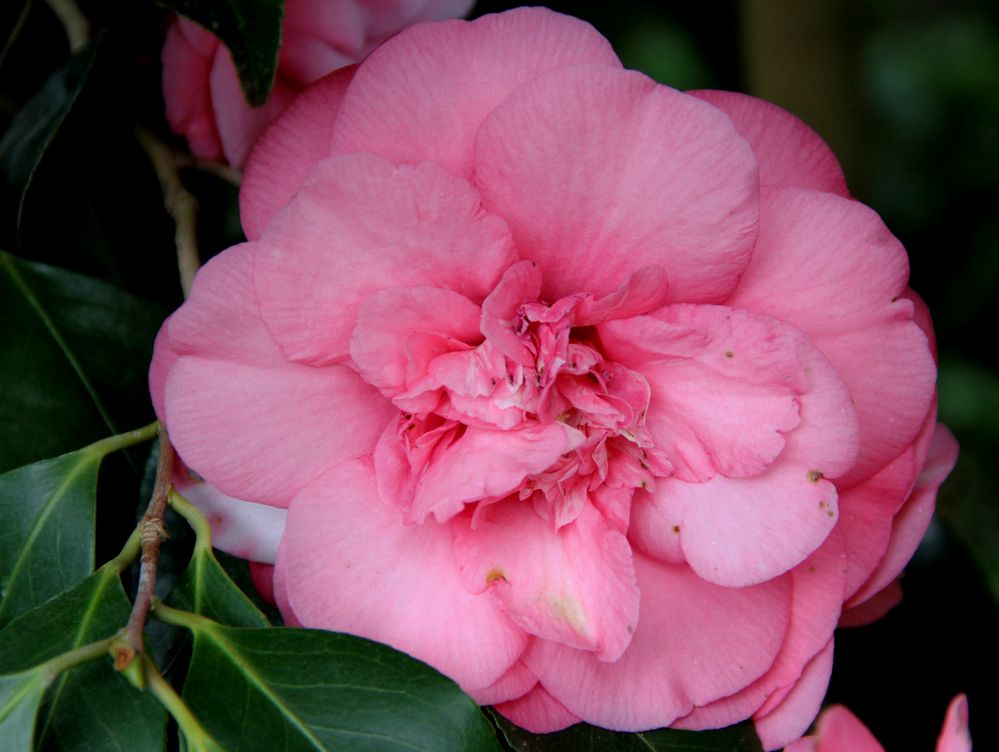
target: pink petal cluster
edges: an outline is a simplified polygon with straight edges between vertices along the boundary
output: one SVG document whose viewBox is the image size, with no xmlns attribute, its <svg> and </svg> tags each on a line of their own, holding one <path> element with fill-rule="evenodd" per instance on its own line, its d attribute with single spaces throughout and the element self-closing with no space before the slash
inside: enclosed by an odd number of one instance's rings
<svg viewBox="0 0 999 752">
<path fill-rule="evenodd" d="M 906 252 L 873 211 L 849 197 L 841 170 L 825 144 L 794 116 L 756 98 L 716 91 L 681 93 L 623 68 L 604 38 L 580 21 L 538 8 L 412 27 L 378 48 L 360 66 L 324 77 L 298 97 L 260 140 L 249 161 L 240 198 L 247 242 L 214 258 L 198 275 L 192 295 L 159 334 L 150 380 L 156 408 L 184 461 L 207 481 L 187 491 L 208 511 L 227 550 L 273 567 L 274 594 L 287 622 L 363 635 L 408 652 L 451 676 L 472 696 L 534 732 L 554 731 L 581 720 L 612 729 L 713 728 L 752 718 L 768 750 L 798 739 L 816 716 L 830 675 L 834 630 L 842 615 L 859 623 L 890 607 L 891 587 L 928 526 L 937 488 L 953 466 L 958 448 L 948 431 L 936 424 L 934 348 L 928 311 L 909 287 Z"/>
<path fill-rule="evenodd" d="M 199 158 L 222 161 L 241 169 L 255 141 L 298 92 L 330 72 L 359 61 L 384 40 L 411 24 L 461 16 L 468 12 L 475 0 L 285 0 L 281 45 L 274 88 L 264 104 L 256 109 L 247 104 L 229 49 L 209 31 L 183 17 L 176 17 L 168 29 L 162 55 L 164 96 L 168 121 L 173 131 L 187 139 L 192 153 Z"/>
<path fill-rule="evenodd" d="M 785 752 L 884 752 L 884 748 L 858 718 L 844 706 L 836 705 L 825 709 L 819 717 L 815 734 L 799 739 L 785 747 Z M 972 744 L 968 724 L 968 705 L 966 696 L 962 694 L 955 697 L 948 706 L 943 727 L 936 745 L 936 752 L 971 752 Z"/>
</svg>

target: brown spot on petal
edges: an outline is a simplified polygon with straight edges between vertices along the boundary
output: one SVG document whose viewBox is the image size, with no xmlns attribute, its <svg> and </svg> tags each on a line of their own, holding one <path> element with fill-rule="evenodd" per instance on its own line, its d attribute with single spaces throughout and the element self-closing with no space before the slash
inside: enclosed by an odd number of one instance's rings
<svg viewBox="0 0 999 752">
<path fill-rule="evenodd" d="M 725 355 L 726 358 L 731 359 L 735 356 L 733 351 L 725 351 L 724 355 Z"/>
<path fill-rule="evenodd" d="M 825 476 L 821 471 L 816 470 L 812 470 L 807 473 L 807 477 L 810 482 L 816 483 Z"/>
<path fill-rule="evenodd" d="M 831 509 L 827 511 L 827 515 L 831 518 L 834 518 L 835 516 L 835 512 Z"/>
<path fill-rule="evenodd" d="M 679 534 L 681 529 L 679 525 L 675 525 L 671 528 L 675 534 Z"/>
<path fill-rule="evenodd" d="M 507 579 L 504 571 L 499 568 L 493 568 L 488 573 L 486 577 L 486 584 L 490 585 L 494 582 L 501 580 L 507 583 Z"/>
<path fill-rule="evenodd" d="M 815 573 L 816 571 L 816 567 L 813 565 L 812 565 L 808 567 L 808 572 L 811 573 Z"/>
</svg>

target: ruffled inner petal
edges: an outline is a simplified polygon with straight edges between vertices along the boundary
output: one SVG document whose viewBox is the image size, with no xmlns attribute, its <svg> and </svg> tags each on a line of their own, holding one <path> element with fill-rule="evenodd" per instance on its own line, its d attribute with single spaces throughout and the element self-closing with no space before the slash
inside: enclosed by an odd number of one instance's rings
<svg viewBox="0 0 999 752">
<path fill-rule="evenodd" d="M 638 621 L 639 597 L 629 544 L 621 533 L 609 528 L 595 508 L 588 504 L 574 522 L 555 531 L 526 503 L 509 500 L 490 507 L 474 524 L 469 514 L 455 521 L 455 554 L 466 585 L 473 593 L 490 589 L 510 616 L 528 632 L 540 638 L 595 652 L 600 660 L 615 661 L 627 647 Z"/>
</svg>

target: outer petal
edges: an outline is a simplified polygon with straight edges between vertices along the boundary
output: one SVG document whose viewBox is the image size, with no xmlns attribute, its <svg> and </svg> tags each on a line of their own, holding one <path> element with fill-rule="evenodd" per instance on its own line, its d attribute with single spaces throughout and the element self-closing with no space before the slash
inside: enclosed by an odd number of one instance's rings
<svg viewBox="0 0 999 752">
<path fill-rule="evenodd" d="M 639 619 L 639 596 L 630 548 L 622 533 L 610 529 L 595 508 L 587 503 L 577 520 L 555 532 L 525 501 L 511 499 L 490 507 L 484 519 L 473 526 L 468 514 L 455 522 L 455 555 L 467 587 L 474 593 L 490 588 L 509 615 L 528 633 L 584 650 L 593 650 L 601 660 L 616 661 L 627 647 Z"/>
<path fill-rule="evenodd" d="M 470 185 L 431 164 L 397 167 L 371 154 L 358 154 L 328 159 L 320 164 L 289 206 L 279 214 L 259 241 L 260 251 L 256 271 L 256 291 L 269 328 L 289 358 L 312 365 L 324 365 L 344 358 L 349 353 L 350 339 L 362 303 L 372 294 L 387 287 L 429 286 L 451 289 L 480 303 L 515 257 L 505 222 L 483 211 L 477 193 Z"/>
<path fill-rule="evenodd" d="M 972 743 L 968 723 L 968 704 L 967 697 L 963 694 L 959 694 L 952 700 L 947 709 L 944 725 L 937 743 L 936 752 L 972 752 Z"/>
<path fill-rule="evenodd" d="M 288 603 L 295 616 L 306 626 L 347 632 L 390 644 L 432 665 L 468 689 L 488 687 L 512 667 L 526 644 L 526 635 L 507 618 L 493 599 L 470 593 L 461 582 L 452 555 L 450 527 L 430 523 L 420 526 L 405 526 L 397 509 L 380 501 L 370 460 L 366 458 L 342 465 L 304 489 L 291 506 L 277 567 L 286 581 Z"/>
<path fill-rule="evenodd" d="M 278 77 L 265 103 L 259 107 L 254 108 L 246 101 L 237 72 L 228 48 L 221 44 L 216 51 L 210 78 L 211 99 L 224 154 L 227 162 L 234 167 L 241 168 L 254 144 L 270 123 L 291 102 L 296 90 Z"/>
<path fill-rule="evenodd" d="M 802 736 L 817 715 L 827 688 L 832 669 L 833 651 L 833 640 L 809 663 L 797 684 L 776 708 L 769 713 L 754 719 L 757 733 L 765 750 L 776 750 Z"/>
<path fill-rule="evenodd" d="M 537 685 L 537 679 L 523 663 L 518 661 L 504 674 L 492 684 L 485 688 L 469 692 L 478 704 L 485 706 L 514 700 L 523 696 Z"/>
<path fill-rule="evenodd" d="M 713 90 L 687 92 L 705 100 L 726 113 L 732 120 L 741 136 L 750 143 L 759 165 L 761 187 L 765 192 L 786 187 L 810 188 L 848 196 L 844 175 L 834 154 L 817 133 L 792 114 L 767 101 L 739 93 Z"/>
<path fill-rule="evenodd" d="M 208 482 L 180 482 L 175 484 L 178 492 L 201 511 L 209 521 L 212 531 L 212 545 L 232 555 L 254 562 L 272 564 L 276 561 L 280 540 L 285 528 L 287 512 L 283 509 L 237 499 L 222 493 Z"/>
<path fill-rule="evenodd" d="M 581 721 L 546 691 L 541 685 L 537 685 L 528 693 L 517 699 L 499 704 L 494 708 L 519 726 L 533 733 L 542 734 L 558 731 Z"/>
<path fill-rule="evenodd" d="M 718 728 L 736 723 L 773 702 L 772 698 L 784 698 L 799 679 L 809 662 L 827 646 L 836 628 L 843 598 L 845 578 L 845 558 L 842 536 L 835 530 L 820 549 L 791 572 L 792 586 L 791 620 L 786 638 L 776 659 L 766 674 L 747 688 L 731 696 L 698 708 L 675 724 L 676 727 L 691 729 Z"/>
<path fill-rule="evenodd" d="M 825 709 L 819 719 L 816 734 L 818 741 L 817 752 L 835 752 L 839 751 L 862 752 L 884 752 L 884 748 L 862 722 L 844 706 L 836 705 Z"/>
<path fill-rule="evenodd" d="M 828 358 L 849 387 L 862 425 L 860 460 L 852 472 L 840 480 L 844 488 L 867 478 L 900 454 L 913 441 L 931 405 L 936 369 L 926 336 L 913 321 L 913 303 L 904 297 L 908 266 L 903 248 L 873 212 L 860 204 L 825 193 L 788 189 L 764 198 L 760 236 L 750 264 L 728 304 L 761 312 L 791 323 L 809 336 Z"/>
<path fill-rule="evenodd" d="M 719 587 L 700 579 L 688 567 L 663 564 L 635 553 L 635 563 L 641 595 L 641 619 L 627 652 L 615 663 L 600 662 L 594 655 L 547 641 L 534 641 L 523 660 L 538 677 L 542 685 L 572 713 L 604 728 L 627 731 L 644 730 L 668 725 L 697 707 L 738 691 L 763 674 L 771 665 L 787 630 L 791 592 L 788 580 L 780 579 L 756 586 L 734 589 Z"/>
<path fill-rule="evenodd" d="M 163 91 L 167 118 L 172 130 L 187 138 L 192 153 L 203 159 L 222 159 L 223 152 L 212 106 L 209 83 L 215 52 L 221 43 L 211 33 L 190 21 L 178 16 L 167 30 L 162 56 L 163 72 Z"/>
<path fill-rule="evenodd" d="M 859 604 L 890 584 L 899 574 L 912 557 L 926 532 L 934 511 L 937 490 L 952 470 L 957 460 L 958 446 L 953 436 L 945 426 L 938 424 L 932 439 L 926 461 L 911 495 L 893 522 L 891 538 L 883 559 L 871 577 L 850 601 L 850 605 Z"/>
<path fill-rule="evenodd" d="M 522 8 L 498 15 L 485 16 L 472 22 L 455 21 L 411 27 L 384 44 L 367 58 L 345 100 L 332 140 L 334 153 L 375 152 L 398 163 L 416 163 L 429 158 L 458 176 L 472 175 L 472 144 L 481 121 L 516 87 L 560 66 L 589 62 L 620 66 L 608 42 L 586 23 L 539 8 Z"/>
<path fill-rule="evenodd" d="M 346 67 L 332 73 L 316 82 L 292 101 L 257 140 L 247 161 L 239 195 L 241 220 L 247 239 L 258 239 L 274 215 L 289 202 L 301 186 L 312 167 L 330 155 L 329 139 L 341 102 L 353 75 L 354 67 Z"/>
<path fill-rule="evenodd" d="M 237 498 L 284 506 L 301 487 L 325 470 L 347 458 L 368 452 L 393 411 L 389 403 L 345 366 L 316 369 L 285 362 L 260 318 L 251 282 L 255 248 L 248 244 L 221 253 L 199 272 L 190 299 L 166 324 L 170 349 L 178 356 L 164 382 L 164 416 L 173 443 L 186 463 L 223 492 Z"/>
<path fill-rule="evenodd" d="M 509 221 L 520 254 L 541 264 L 546 297 L 555 299 L 581 291 L 602 295 L 615 291 L 638 268 L 661 265 L 669 279 L 671 301 L 719 302 L 733 290 L 753 248 L 758 220 L 758 175 L 751 151 L 722 112 L 698 100 L 662 86 L 637 73 L 604 66 L 590 65 L 563 68 L 522 87 L 503 103 L 484 121 L 475 146 L 475 177 L 486 205 Z"/>
</svg>

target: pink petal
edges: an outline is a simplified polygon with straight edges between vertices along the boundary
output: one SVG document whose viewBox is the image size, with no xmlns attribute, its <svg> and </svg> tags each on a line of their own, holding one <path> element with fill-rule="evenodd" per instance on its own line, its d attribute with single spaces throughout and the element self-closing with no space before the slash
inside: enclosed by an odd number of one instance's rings
<svg viewBox="0 0 999 752">
<path fill-rule="evenodd" d="M 833 643 L 831 639 L 826 647 L 814 658 L 810 661 L 798 682 L 777 707 L 766 715 L 754 719 L 756 730 L 765 750 L 778 750 L 803 735 L 817 715 L 827 688 L 832 669 L 833 651 Z"/>
<path fill-rule="evenodd" d="M 662 309 L 654 315 L 608 322 L 598 329 L 607 356 L 643 373 L 653 390 L 647 422 L 658 449 L 664 451 L 674 466 L 678 479 L 703 481 L 719 473 L 733 477 L 749 477 L 760 474 L 784 450 L 784 435 L 799 425 L 797 394 L 804 389 L 804 373 L 796 355 L 795 333 L 775 320 L 719 306 L 695 306 L 677 305 Z"/>
<path fill-rule="evenodd" d="M 492 705 L 517 699 L 529 692 L 537 683 L 537 679 L 522 662 L 517 661 L 511 668 L 492 684 L 482 689 L 468 691 L 479 705 Z"/>
<path fill-rule="evenodd" d="M 275 566 L 270 564 L 263 564 L 253 561 L 249 561 L 249 568 L 251 579 L 256 590 L 263 600 L 273 606 L 277 606 L 274 591 L 274 574 Z"/>
<path fill-rule="evenodd" d="M 680 522 L 680 543 L 687 562 L 705 580 L 735 588 L 766 581 L 791 569 L 819 547 L 834 526 L 837 513 L 837 495 L 835 485 L 823 479 L 813 480 L 802 467 L 774 466 L 760 477 L 749 479 L 731 479 L 720 476 L 704 483 L 691 483 L 670 479 L 659 481 L 651 495 L 659 509 L 673 507 Z"/>
<path fill-rule="evenodd" d="M 483 123 L 475 145 L 475 179 L 486 206 L 508 220 L 520 254 L 540 264 L 545 282 L 544 295 L 553 300 L 576 292 L 611 293 L 640 267 L 662 266 L 669 281 L 670 300 L 690 302 L 720 301 L 733 290 L 749 258 L 756 235 L 758 208 L 758 178 L 753 154 L 725 116 L 712 106 L 657 84 L 640 74 L 603 65 L 565 67 L 522 87 L 496 108 Z"/>
<path fill-rule="evenodd" d="M 936 752 L 972 752 L 972 743 L 968 723 L 969 714 L 967 697 L 963 694 L 959 694 L 952 700 L 947 709 L 944 725 L 937 743 Z"/>
<path fill-rule="evenodd" d="M 819 717 L 816 734 L 818 741 L 817 752 L 884 752 L 884 748 L 867 728 L 855 715 L 842 705 L 835 705 L 826 709 Z"/>
<path fill-rule="evenodd" d="M 276 560 L 281 537 L 284 532 L 287 514 L 286 510 L 272 506 L 245 501 L 224 494 L 209 483 L 188 481 L 176 484 L 178 492 L 203 513 L 211 525 L 213 546 L 234 556 L 252 561 L 273 564 Z"/>
<path fill-rule="evenodd" d="M 639 616 L 639 599 L 630 547 L 622 533 L 610 529 L 595 508 L 588 503 L 574 522 L 555 531 L 525 501 L 510 499 L 490 507 L 482 520 L 473 525 L 468 514 L 455 521 L 455 553 L 465 584 L 474 593 L 489 588 L 512 619 L 530 634 L 584 650 L 593 650 L 600 660 L 616 661 L 628 646 Z"/>
<path fill-rule="evenodd" d="M 392 405 L 345 366 L 331 366 L 320 369 L 290 363 L 278 368 L 241 364 L 214 358 L 189 356 L 181 358 L 169 375 L 166 386 L 166 417 L 171 439 L 185 462 L 226 494 L 248 500 L 284 507 L 304 485 L 343 460 L 370 453 L 389 418 L 396 413 Z"/>
<path fill-rule="evenodd" d="M 272 222 L 260 240 L 256 274 L 256 290 L 267 325 L 289 358 L 316 366 L 341 360 L 349 353 L 350 339 L 362 303 L 383 288 L 426 286 L 449 289 L 479 302 L 494 288 L 500 276 L 516 257 L 504 221 L 483 211 L 476 191 L 466 182 L 450 175 L 431 163 L 397 167 L 369 153 L 329 158 L 316 167 L 296 197 Z"/>
<path fill-rule="evenodd" d="M 535 357 L 514 330 L 514 325 L 518 310 L 523 303 L 538 300 L 541 288 L 541 275 L 536 263 L 529 261 L 521 261 L 508 268 L 497 286 L 483 301 L 480 326 L 482 333 L 504 356 L 523 366 L 534 367 Z"/>
<path fill-rule="evenodd" d="M 844 628 L 862 626 L 878 621 L 901 602 L 903 595 L 900 578 L 892 581 L 889 585 L 867 600 L 857 606 L 845 609 L 839 621 L 839 626 Z"/>
<path fill-rule="evenodd" d="M 265 103 L 259 107 L 254 108 L 247 102 L 230 51 L 221 44 L 216 51 L 209 82 L 213 110 L 226 161 L 234 167 L 241 168 L 254 144 L 266 128 L 289 103 L 296 91 L 278 77 Z"/>
<path fill-rule="evenodd" d="M 256 141 L 247 161 L 239 195 L 241 220 L 247 239 L 258 239 L 273 216 L 293 198 L 313 166 L 330 155 L 329 140 L 341 101 L 353 76 L 354 67 L 347 67 L 333 72 L 304 91 L 285 108 Z"/>
<path fill-rule="evenodd" d="M 376 293 L 362 305 L 350 345 L 351 357 L 365 381 L 379 389 L 390 398 L 402 392 L 426 375 L 429 363 L 451 341 L 456 346 L 466 343 L 472 344 L 482 339 L 478 329 L 481 309 L 463 296 L 447 289 L 415 288 L 390 288 Z"/>
<path fill-rule="evenodd" d="M 163 417 L 173 442 L 184 462 L 225 493 L 240 499 L 284 506 L 305 483 L 342 460 L 371 451 L 378 435 L 393 412 L 391 405 L 352 371 L 344 366 L 316 369 L 285 362 L 260 317 L 251 281 L 256 248 L 249 243 L 221 253 L 199 271 L 189 300 L 167 321 L 167 341 L 177 360 L 157 354 L 170 368 L 163 386 Z"/>
<path fill-rule="evenodd" d="M 673 725 L 678 728 L 697 729 L 725 727 L 751 716 L 774 696 L 784 697 L 798 680 L 809 662 L 827 646 L 836 628 L 843 598 L 845 577 L 845 560 L 842 536 L 835 530 L 820 548 L 791 572 L 792 590 L 791 616 L 787 636 L 773 664 L 764 676 L 740 692 L 697 709 Z"/>
<path fill-rule="evenodd" d="M 538 677 L 542 685 L 572 713 L 594 724 L 614 730 L 633 731 L 667 726 L 693 709 L 736 692 L 763 674 L 771 665 L 784 638 L 788 625 L 791 590 L 789 581 L 784 578 L 740 589 L 723 588 L 700 579 L 688 567 L 663 564 L 636 553 L 634 558 L 641 595 L 641 616 L 630 646 L 616 663 L 601 662 L 593 654 L 540 639 L 532 643 L 523 660 Z"/>
<path fill-rule="evenodd" d="M 860 484 L 840 493 L 839 505 L 840 521 L 847 542 L 848 568 L 846 595 L 850 599 L 869 578 L 883 558 L 890 538 L 893 518 L 911 489 L 917 469 L 914 456 L 914 450 L 910 448 L 872 477 Z"/>
<path fill-rule="evenodd" d="M 620 66 L 608 42 L 586 23 L 539 8 L 532 8 L 485 16 L 473 22 L 454 21 L 411 27 L 382 45 L 367 58 L 347 96 L 333 135 L 334 153 L 375 152 L 397 163 L 416 163 L 430 159 L 456 175 L 468 177 L 472 172 L 473 139 L 483 119 L 518 86 L 558 67 L 588 62 Z"/>
<path fill-rule="evenodd" d="M 784 337 L 784 349 L 796 354 L 804 383 L 799 401 L 802 424 L 787 436 L 785 448 L 765 473 L 749 479 L 718 476 L 704 483 L 687 483 L 681 471 L 676 477 L 659 481 L 650 495 L 636 496 L 630 539 L 646 553 L 673 562 L 686 560 L 702 577 L 718 584 L 736 586 L 760 582 L 790 570 L 820 546 L 837 521 L 837 489 L 824 476 L 837 477 L 853 466 L 859 442 L 859 427 L 845 386 L 819 351 L 809 341 L 789 327 L 781 325 L 770 328 L 771 337 Z M 649 413 L 649 426 L 659 446 L 671 427 L 658 423 L 662 403 L 683 393 L 667 380 L 670 363 L 654 369 L 644 368 L 653 388 L 653 406 Z M 732 345 L 733 358 L 715 358 L 716 362 L 728 363 L 740 359 L 768 363 L 767 352 L 756 353 Z M 710 403 L 725 386 L 720 386 L 699 396 Z M 751 369 L 743 369 L 744 378 L 758 378 Z M 756 437 L 753 427 L 736 429 Z M 690 381 L 694 387 L 711 381 Z M 741 403 L 733 402 L 732 410 L 742 409 Z"/>
<path fill-rule="evenodd" d="M 288 602 L 295 616 L 306 626 L 351 633 L 388 644 L 430 664 L 470 690 L 490 686 L 513 666 L 526 644 L 525 634 L 506 617 L 494 599 L 470 593 L 461 582 L 453 557 L 450 526 L 430 523 L 420 526 L 405 526 L 397 509 L 380 501 L 370 458 L 347 462 L 310 485 L 292 503 L 277 565 L 277 573 L 286 578 Z"/>
<path fill-rule="evenodd" d="M 168 324 L 164 324 L 160 329 L 154 342 L 153 356 L 149 373 L 149 383 L 151 400 L 158 420 L 165 422 L 165 410 L 164 401 L 167 376 L 179 357 L 171 345 L 168 330 Z"/>
<path fill-rule="evenodd" d="M 764 198 L 760 235 L 752 261 L 728 304 L 774 316 L 802 330 L 820 348 L 849 387 L 861 424 L 860 462 L 840 481 L 843 488 L 865 479 L 899 455 L 912 442 L 924 420 L 933 395 L 936 369 L 925 335 L 913 321 L 913 303 L 903 296 L 909 269 L 903 248 L 871 210 L 856 202 L 824 193 L 789 188 Z"/>
<path fill-rule="evenodd" d="M 438 522 L 444 522 L 463 510 L 465 504 L 482 499 L 499 499 L 518 489 L 528 476 L 545 471 L 563 454 L 574 448 L 580 440 L 575 431 L 564 424 L 556 422 L 545 426 L 540 425 L 509 431 L 469 428 L 461 438 L 436 457 L 418 483 L 412 504 L 406 515 L 407 524 L 414 522 L 422 524 L 431 512 Z"/>
<path fill-rule="evenodd" d="M 740 135 L 750 143 L 759 165 L 761 187 L 766 191 L 789 187 L 810 188 L 848 196 L 844 175 L 835 156 L 819 135 L 795 116 L 779 107 L 764 100 L 734 92 L 711 90 L 687 92 L 705 100 L 726 113 L 732 120 Z"/>
<path fill-rule="evenodd" d="M 172 130 L 186 138 L 192 153 L 199 158 L 217 160 L 223 157 L 221 140 L 216 126 L 209 83 L 215 53 L 220 44 L 216 37 L 193 22 L 178 16 L 168 28 L 162 54 L 163 76 L 162 80 L 167 119 Z"/>
<path fill-rule="evenodd" d="M 496 705 L 495 709 L 515 724 L 533 733 L 541 734 L 559 731 L 577 723 L 582 720 L 570 712 L 541 686 L 537 685 L 522 697 Z"/>
<path fill-rule="evenodd" d="M 887 586 L 898 576 L 914 554 L 928 527 L 934 511 L 937 491 L 957 462 L 958 444 L 949 430 L 941 424 L 937 424 L 926 460 L 911 495 L 893 521 L 891 538 L 880 564 L 870 578 L 850 601 L 849 605 L 857 605 Z"/>
</svg>

